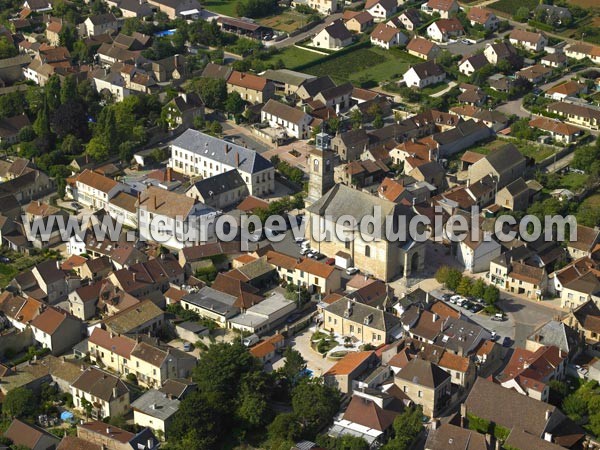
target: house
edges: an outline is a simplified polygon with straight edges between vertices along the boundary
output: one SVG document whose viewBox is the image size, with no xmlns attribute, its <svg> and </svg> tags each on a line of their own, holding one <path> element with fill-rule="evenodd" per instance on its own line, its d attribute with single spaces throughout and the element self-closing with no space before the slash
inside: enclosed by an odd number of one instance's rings
<svg viewBox="0 0 600 450">
<path fill-rule="evenodd" d="M 119 31 L 119 23 L 115 15 L 111 12 L 90 16 L 83 22 L 82 28 L 84 32 L 84 36 L 93 36 L 103 34 L 108 34 Z"/>
<path fill-rule="evenodd" d="M 85 169 L 84 171 L 77 175 L 67 189 L 67 191 L 74 200 L 90 208 L 95 211 L 105 208 L 109 200 L 119 193 L 127 190 L 127 186 L 110 178 L 104 176 L 92 170 Z"/>
<path fill-rule="evenodd" d="M 490 448 L 486 439 L 485 435 L 479 433 L 475 431 L 448 423 L 445 423 L 431 430 L 428 435 L 425 444 L 425 450 L 447 450 L 449 445 L 456 446 L 457 449 L 478 450 L 489 450 Z"/>
<path fill-rule="evenodd" d="M 519 46 L 531 52 L 539 52 L 543 50 L 548 44 L 548 40 L 545 34 L 526 31 L 524 30 L 515 28 L 509 35 L 509 42 L 514 45 Z"/>
<path fill-rule="evenodd" d="M 522 69 L 516 72 L 516 76 L 527 80 L 533 84 L 537 84 L 542 83 L 552 75 L 552 69 L 551 69 L 540 64 L 536 64 Z"/>
<path fill-rule="evenodd" d="M 192 129 L 188 129 L 171 143 L 171 156 L 168 164 L 174 171 L 190 176 L 202 176 L 206 178 L 229 170 L 236 169 L 244 180 L 251 195 L 258 196 L 266 195 L 274 191 L 275 169 L 269 161 L 253 150 L 216 138 Z"/>
<path fill-rule="evenodd" d="M 565 121 L 594 130 L 600 129 L 600 110 L 594 107 L 564 102 L 557 102 L 547 105 L 547 111 L 565 118 Z"/>
<path fill-rule="evenodd" d="M 150 389 L 135 400 L 131 405 L 133 412 L 133 420 L 136 425 L 142 427 L 148 427 L 168 439 L 169 435 L 169 429 L 175 414 L 179 408 L 180 400 L 164 394 L 164 393 L 154 389 Z"/>
<path fill-rule="evenodd" d="M 410 400 L 403 394 L 393 387 L 385 391 L 365 388 L 354 392 L 346 409 L 342 416 L 335 420 L 327 434 L 341 439 L 345 436 L 359 436 L 367 442 L 370 448 L 378 448 L 389 438 L 395 418 L 404 411 L 405 406 L 410 405 Z"/>
<path fill-rule="evenodd" d="M 13 57 L 0 59 L 0 78 L 4 83 L 9 84 L 22 80 L 24 76 L 24 70 L 32 61 L 31 55 L 22 54 Z"/>
<path fill-rule="evenodd" d="M 305 81 L 298 89 L 296 93 L 299 98 L 303 101 L 306 101 L 313 98 L 317 95 L 323 91 L 336 87 L 336 85 L 333 81 L 329 76 L 322 76 Z"/>
<path fill-rule="evenodd" d="M 204 78 L 220 79 L 226 81 L 230 76 L 233 70 L 230 66 L 222 65 L 217 64 L 209 62 L 205 67 L 201 73 L 201 77 Z"/>
<path fill-rule="evenodd" d="M 577 259 L 586 256 L 591 257 L 595 247 L 600 241 L 600 231 L 597 227 L 592 228 L 581 225 L 577 225 L 575 240 L 566 239 L 566 246 L 569 256 L 573 259 Z"/>
<path fill-rule="evenodd" d="M 471 184 L 491 175 L 497 185 L 497 189 L 501 189 L 524 175 L 525 171 L 526 161 L 517 148 L 511 144 L 507 144 L 492 151 L 487 155 L 477 161 L 468 168 L 468 177 Z"/>
<path fill-rule="evenodd" d="M 592 345 L 596 345 L 600 339 L 600 309 L 593 299 L 588 301 L 569 311 L 566 316 L 563 317 L 562 321 L 577 332 L 582 334 L 585 342 Z"/>
<path fill-rule="evenodd" d="M 365 129 L 360 128 L 360 129 L 346 131 L 341 133 L 337 133 L 331 140 L 331 147 L 339 156 L 341 161 L 345 162 L 360 159 L 361 154 L 370 146 L 370 138 Z"/>
<path fill-rule="evenodd" d="M 418 57 L 427 61 L 435 59 L 440 52 L 440 48 L 434 43 L 424 38 L 416 36 L 406 45 L 406 51 L 410 54 Z"/>
<path fill-rule="evenodd" d="M 594 45 L 581 42 L 577 42 L 569 45 L 565 48 L 565 53 L 567 57 L 575 59 L 580 60 L 587 58 L 597 64 L 600 63 L 600 46 L 596 46 Z"/>
<path fill-rule="evenodd" d="M 449 19 L 439 19 L 427 27 L 427 36 L 431 39 L 437 42 L 445 42 L 452 38 L 464 35 L 464 28 L 459 20 L 455 18 Z"/>
<path fill-rule="evenodd" d="M 529 126 L 543 131 L 551 136 L 554 140 L 568 144 L 575 141 L 580 136 L 583 134 L 583 130 L 577 127 L 555 119 L 545 118 L 547 117 L 539 116 L 529 121 Z"/>
<path fill-rule="evenodd" d="M 367 11 L 350 11 L 348 10 L 344 12 L 343 19 L 346 27 L 349 31 L 358 33 L 362 33 L 374 25 L 374 17 Z"/>
<path fill-rule="evenodd" d="M 584 84 L 577 81 L 572 80 L 570 81 L 564 82 L 556 85 L 552 87 L 545 92 L 545 96 L 557 101 L 562 101 L 569 97 L 577 97 L 578 95 L 587 93 L 587 86 Z"/>
<path fill-rule="evenodd" d="M 151 186 L 141 194 L 138 201 L 139 221 L 139 231 L 142 238 L 155 242 L 159 242 L 165 246 L 176 249 L 180 249 L 187 245 L 200 242 L 205 242 L 214 236 L 214 224 L 208 224 L 208 219 L 214 219 L 218 213 L 212 208 L 186 195 L 171 191 L 167 191 L 155 186 Z M 157 223 L 163 224 L 164 228 L 158 228 Z"/>
<path fill-rule="evenodd" d="M 429 62 L 420 63 L 413 66 L 403 75 L 403 80 L 407 87 L 414 87 L 420 89 L 424 88 L 428 86 L 444 82 L 446 77 L 446 74 L 442 67 L 432 61 L 427 61 Z"/>
<path fill-rule="evenodd" d="M 154 11 L 151 5 L 144 1 L 134 0 L 119 0 L 115 6 L 121 11 L 123 18 L 138 18 L 142 19 L 151 16 L 154 12 Z"/>
<path fill-rule="evenodd" d="M 148 0 L 149 4 L 156 7 L 167 15 L 168 18 L 172 20 L 178 17 L 184 17 L 187 13 L 192 12 L 195 14 L 199 14 L 193 10 L 199 11 L 202 9 L 200 3 L 196 0 L 182 0 L 178 1 L 170 0 Z"/>
<path fill-rule="evenodd" d="M 227 93 L 236 92 L 240 95 L 242 99 L 252 104 L 257 104 L 265 102 L 274 96 L 275 92 L 275 86 L 269 81 L 262 77 L 248 73 L 240 72 L 233 70 L 227 80 Z"/>
<path fill-rule="evenodd" d="M 469 9 L 467 14 L 467 18 L 470 22 L 471 26 L 475 27 L 478 25 L 489 31 L 495 31 L 498 27 L 499 21 L 496 15 L 490 10 L 486 8 L 482 7 L 473 7 Z"/>
<path fill-rule="evenodd" d="M 315 76 L 294 71 L 287 69 L 279 69 L 277 70 L 271 69 L 266 70 L 262 76 L 271 82 L 275 85 L 276 92 L 286 95 L 295 94 L 303 83 L 316 78 Z"/>
<path fill-rule="evenodd" d="M 381 22 L 386 20 L 390 17 L 396 13 L 398 6 L 397 0 L 368 0 L 365 5 L 364 10 L 370 13 L 376 22 Z"/>
<path fill-rule="evenodd" d="M 402 25 L 406 30 L 413 31 L 420 26 L 422 21 L 420 16 L 419 11 L 413 8 L 409 8 L 404 10 L 402 14 L 398 18 L 398 23 Z M 388 22 L 388 25 L 392 26 L 393 23 Z"/>
<path fill-rule="evenodd" d="M 282 128 L 288 137 L 299 139 L 308 139 L 311 134 L 310 125 L 313 119 L 310 115 L 298 108 L 292 107 L 275 100 L 270 99 L 266 104 L 261 111 L 261 122 L 267 122 L 272 128 Z"/>
<path fill-rule="evenodd" d="M 351 105 L 351 98 L 353 91 L 353 85 L 350 83 L 346 83 L 333 87 L 323 89 L 313 97 L 313 101 L 319 103 L 326 108 L 332 108 L 337 114 L 345 112 Z"/>
<path fill-rule="evenodd" d="M 249 353 L 250 351 L 251 355 L 258 359 L 264 364 L 271 361 L 275 356 L 277 351 L 283 347 L 284 343 L 284 336 L 278 333 L 270 337 L 269 337 L 250 348 Z"/>
<path fill-rule="evenodd" d="M 541 299 L 547 288 L 548 282 L 548 277 L 544 268 L 536 266 L 534 260 L 531 260 L 531 251 L 526 248 L 520 248 L 518 247 L 504 253 L 495 259 L 490 264 L 490 276 L 491 282 L 501 289 L 514 293 L 526 296 L 533 299 Z"/>
<path fill-rule="evenodd" d="M 394 339 L 401 332 L 400 321 L 397 317 L 378 308 L 350 300 L 346 298 L 341 298 L 323 309 L 323 322 L 322 326 L 324 330 L 335 333 L 341 336 L 352 336 L 358 340 L 365 343 L 369 343 L 376 346 L 387 343 Z"/>
<path fill-rule="evenodd" d="M 525 347 L 527 351 L 535 352 L 544 346 L 548 346 L 557 348 L 571 361 L 578 355 L 583 348 L 583 341 L 580 337 L 580 333 L 577 329 L 567 325 L 567 321 L 564 317 L 562 322 L 557 320 L 551 320 L 536 329 L 531 335 L 527 337 Z"/>
<path fill-rule="evenodd" d="M 407 171 L 408 175 L 417 181 L 429 183 L 439 189 L 443 188 L 445 184 L 445 169 L 436 161 L 430 161 L 419 165 Z M 405 170 L 409 168 L 406 166 Z"/>
<path fill-rule="evenodd" d="M 510 42 L 506 41 L 501 41 L 503 42 L 491 43 L 486 44 L 484 51 L 484 54 L 490 64 L 495 65 L 501 60 L 505 60 L 509 61 L 513 65 L 518 60 L 518 56 L 516 50 Z"/>
<path fill-rule="evenodd" d="M 312 41 L 313 46 L 333 50 L 338 50 L 351 44 L 353 39 L 352 34 L 345 26 L 343 20 L 337 20 L 332 23 L 315 35 Z"/>
<path fill-rule="evenodd" d="M 540 61 L 541 64 L 547 67 L 556 68 L 561 68 L 567 66 L 567 55 L 560 51 L 553 53 L 549 53 L 542 57 Z"/>
<path fill-rule="evenodd" d="M 31 11 L 36 13 L 45 12 L 52 10 L 52 2 L 47 0 L 26 0 L 23 4 L 23 8 Z"/>
<path fill-rule="evenodd" d="M 475 72 L 479 70 L 488 65 L 488 61 L 486 57 L 483 53 L 478 53 L 473 55 L 464 57 L 458 64 L 459 72 L 467 76 L 471 76 Z"/>
<path fill-rule="evenodd" d="M 25 114 L 21 114 L 16 116 L 4 118 L 0 120 L 0 143 L 14 144 L 19 140 L 18 136 L 20 131 L 24 128 L 31 125 L 29 118 Z"/>
<path fill-rule="evenodd" d="M 497 192 L 495 200 L 496 205 L 512 211 L 522 211 L 526 210 L 529 204 L 530 193 L 529 188 L 524 179 L 520 177 Z"/>
<path fill-rule="evenodd" d="M 126 375 L 134 370 L 131 366 L 131 353 L 137 344 L 136 340 L 126 336 L 118 335 L 112 332 L 96 326 L 91 333 L 88 342 L 88 349 L 90 361 L 94 364 L 108 369 L 120 375 L 122 374 Z"/>
<path fill-rule="evenodd" d="M 210 207 L 217 209 L 222 209 L 237 203 L 248 195 L 248 188 L 238 171 L 234 170 L 230 170 L 207 178 L 202 179 L 196 182 L 186 191 L 185 195 L 194 199 Z"/>
<path fill-rule="evenodd" d="M 551 5 L 540 4 L 535 8 L 536 15 L 541 15 L 542 17 L 546 17 L 546 19 L 541 19 L 541 21 L 547 20 L 551 20 L 553 26 L 559 27 L 562 25 L 569 25 L 573 18 L 571 13 L 568 8 L 559 6 Z"/>
<path fill-rule="evenodd" d="M 16 418 L 14 418 L 4 433 L 3 436 L 11 441 L 12 445 L 33 450 L 54 450 L 60 442 L 60 439 L 54 435 L 39 427 L 22 421 Z"/>
<path fill-rule="evenodd" d="M 127 366 L 129 373 L 133 373 L 138 381 L 143 386 L 153 388 L 159 388 L 167 378 L 186 378 L 190 377 L 197 361 L 193 355 L 171 347 L 158 345 L 158 343 L 141 341 L 136 344 L 130 355 L 130 360 Z"/>
<path fill-rule="evenodd" d="M 370 371 L 379 364 L 378 359 L 373 351 L 360 351 L 358 352 L 350 352 L 335 364 L 328 371 L 323 374 L 324 382 L 327 385 L 339 389 L 342 394 L 351 394 L 356 388 L 356 382 L 359 377 Z"/>
<path fill-rule="evenodd" d="M 184 309 L 193 311 L 201 317 L 211 319 L 225 328 L 228 320 L 238 314 L 240 310 L 237 297 L 211 288 L 206 286 L 202 288 L 197 292 L 191 293 L 186 295 L 181 299 L 180 304 Z"/>
<path fill-rule="evenodd" d="M 397 47 L 405 45 L 408 39 L 398 28 L 392 27 L 384 23 L 379 23 L 370 35 L 370 39 L 372 44 L 388 50 L 393 47 Z"/>
<path fill-rule="evenodd" d="M 57 308 L 51 307 L 47 307 L 43 312 L 30 322 L 35 341 L 44 348 L 48 348 L 53 355 L 59 355 L 65 352 L 81 341 L 83 326 L 82 321 L 67 312 Z"/>
<path fill-rule="evenodd" d="M 283 319 L 291 314 L 297 307 L 297 302 L 287 299 L 281 294 L 276 294 L 266 298 L 251 306 L 245 308 L 243 312 L 229 320 L 229 327 L 250 333 L 261 334 L 268 332 L 276 326 L 282 323 Z"/>
<path fill-rule="evenodd" d="M 436 365 L 428 361 L 418 358 L 413 358 L 394 376 L 394 384 L 414 403 L 422 406 L 423 410 L 423 414 L 429 417 L 435 417 L 444 408 L 448 405 L 451 393 L 451 376 L 445 371 Z"/>
<path fill-rule="evenodd" d="M 354 266 L 370 273 L 382 280 L 387 281 L 400 274 L 408 274 L 413 270 L 419 270 L 423 267 L 425 256 L 425 247 L 407 238 L 404 242 L 390 242 L 386 239 L 382 239 L 366 242 L 358 236 L 353 240 L 345 241 L 332 236 L 329 241 L 325 240 L 321 242 L 315 240 L 313 234 L 309 232 L 311 248 L 318 248 L 325 254 L 334 255 L 340 251 L 351 255 Z M 307 208 L 309 223 L 324 222 L 325 230 L 332 230 L 333 223 L 341 216 L 347 214 L 353 217 L 360 218 L 375 211 L 380 214 L 382 227 L 386 217 L 400 217 L 412 214 L 410 210 L 404 206 L 337 183 L 322 197 Z M 385 230 L 378 229 L 372 233 L 382 232 L 381 236 L 385 236 Z M 347 228 L 338 226 L 338 230 Z"/>
<path fill-rule="evenodd" d="M 92 421 L 77 425 L 77 437 L 89 443 L 97 444 L 99 448 L 109 450 L 129 450 L 133 449 L 140 450 L 158 450 L 160 446 L 160 442 L 149 428 L 145 428 L 136 434 L 122 429 L 112 425 L 107 426 L 107 424 L 101 421 Z"/>
<path fill-rule="evenodd" d="M 91 416 L 95 419 L 102 419 L 106 417 L 124 415 L 130 408 L 130 391 L 126 384 L 114 375 L 95 367 L 89 367 L 77 378 L 71 387 L 70 391 L 73 397 L 74 407 L 84 411 L 89 410 Z"/>
<path fill-rule="evenodd" d="M 309 7 L 318 11 L 318 13 L 327 16 L 340 10 L 342 6 L 337 0 L 307 0 L 309 1 L 301 0 L 292 0 L 292 6 L 296 6 L 298 4 L 308 5 Z"/>
<path fill-rule="evenodd" d="M 69 292 L 79 286 L 79 278 L 73 277 L 61 270 L 59 261 L 48 260 L 38 264 L 28 271 L 22 272 L 13 279 L 10 284 L 19 292 L 25 294 L 30 297 L 45 301 L 49 304 L 55 304 L 66 298 Z"/>
<path fill-rule="evenodd" d="M 442 19 L 447 19 L 451 17 L 456 14 L 459 10 L 459 6 L 457 0 L 430 0 L 421 6 L 421 10 L 426 13 L 432 15 L 430 14 L 438 13 Z"/>
<path fill-rule="evenodd" d="M 166 109 L 166 119 L 170 129 L 174 129 L 180 126 L 183 126 L 188 128 L 192 126 L 196 117 L 204 117 L 204 104 L 198 94 L 191 92 L 193 93 L 181 93 L 170 101 L 165 107 Z"/>
<path fill-rule="evenodd" d="M 298 286 L 303 286 L 311 292 L 324 294 L 328 294 L 341 288 L 341 280 L 339 272 L 332 267 L 322 262 L 316 261 L 310 258 L 302 258 L 297 261 L 291 273 L 284 267 L 277 265 L 280 260 L 274 252 L 269 252 L 266 260 L 277 268 L 280 278 L 285 280 Z"/>
<path fill-rule="evenodd" d="M 109 317 L 104 320 L 105 327 L 114 333 L 119 334 L 154 332 L 158 331 L 164 325 L 164 312 L 150 300 L 144 300 L 125 309 L 120 312 Z"/>
<path fill-rule="evenodd" d="M 513 389 L 522 394 L 540 401 L 547 401 L 549 397 L 549 389 L 548 382 L 552 380 L 561 380 L 564 378 L 566 369 L 566 353 L 554 346 L 541 346 L 535 351 L 531 351 L 521 348 L 516 348 L 509 361 L 500 374 L 496 378 L 502 386 L 509 389 Z"/>
<path fill-rule="evenodd" d="M 475 273 L 484 272 L 489 270 L 490 262 L 501 254 L 501 245 L 495 240 L 488 235 L 482 234 L 479 236 L 473 236 L 472 230 L 465 239 L 457 243 L 456 248 L 456 258 L 465 268 L 465 270 Z"/>
</svg>

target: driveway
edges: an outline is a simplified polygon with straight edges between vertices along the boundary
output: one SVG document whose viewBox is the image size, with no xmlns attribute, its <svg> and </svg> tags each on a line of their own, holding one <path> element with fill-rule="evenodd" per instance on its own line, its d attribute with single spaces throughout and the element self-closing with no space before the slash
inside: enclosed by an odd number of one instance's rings
<svg viewBox="0 0 600 450">
<path fill-rule="evenodd" d="M 307 368 L 312 371 L 315 377 L 321 376 L 337 362 L 324 358 L 309 346 L 311 337 L 314 332 L 314 328 L 312 327 L 308 329 L 290 339 L 286 344 L 292 347 L 301 353 L 303 357 L 307 362 Z M 273 369 L 275 370 L 284 365 L 285 360 L 282 358 L 273 363 Z"/>
</svg>

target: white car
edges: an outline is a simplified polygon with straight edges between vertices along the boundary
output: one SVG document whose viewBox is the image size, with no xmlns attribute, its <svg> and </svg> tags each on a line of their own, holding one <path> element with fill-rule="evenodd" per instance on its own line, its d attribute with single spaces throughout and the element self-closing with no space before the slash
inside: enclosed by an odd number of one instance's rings
<svg viewBox="0 0 600 450">
<path fill-rule="evenodd" d="M 305 255 L 307 255 L 310 251 L 311 253 L 311 249 L 308 247 L 303 247 L 300 251 L 299 253 L 304 256 Z"/>
<path fill-rule="evenodd" d="M 307 242 L 307 239 L 303 237 L 298 237 L 294 239 L 297 244 L 304 244 L 302 243 Z"/>
<path fill-rule="evenodd" d="M 460 42 L 463 44 L 467 45 L 471 45 L 472 43 L 472 42 L 466 39 L 462 39 Z"/>
<path fill-rule="evenodd" d="M 360 271 L 359 270 L 359 269 L 355 267 L 350 267 L 346 269 L 346 274 L 351 275 L 353 275 Z"/>
<path fill-rule="evenodd" d="M 450 297 L 449 302 L 453 304 L 456 304 L 458 300 L 462 298 L 460 295 L 454 295 Z"/>
</svg>

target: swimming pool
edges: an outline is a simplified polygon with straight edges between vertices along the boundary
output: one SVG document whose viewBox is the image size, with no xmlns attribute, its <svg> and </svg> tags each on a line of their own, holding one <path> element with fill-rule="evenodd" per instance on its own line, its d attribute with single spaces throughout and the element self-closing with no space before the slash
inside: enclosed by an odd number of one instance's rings
<svg viewBox="0 0 600 450">
<path fill-rule="evenodd" d="M 170 36 L 173 35 L 175 33 L 176 29 L 172 29 L 168 30 L 164 30 L 153 34 L 155 35 L 153 36 L 160 37 Z"/>
</svg>

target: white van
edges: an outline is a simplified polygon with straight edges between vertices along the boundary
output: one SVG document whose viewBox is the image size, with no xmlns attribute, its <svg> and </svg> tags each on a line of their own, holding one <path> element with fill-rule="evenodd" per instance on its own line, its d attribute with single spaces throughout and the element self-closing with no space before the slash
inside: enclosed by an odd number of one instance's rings
<svg viewBox="0 0 600 450">
<path fill-rule="evenodd" d="M 260 339 L 259 338 L 256 334 L 253 334 L 243 339 L 243 345 L 247 347 L 250 347 L 254 345 L 259 342 Z"/>
</svg>

